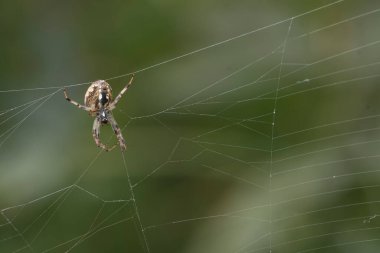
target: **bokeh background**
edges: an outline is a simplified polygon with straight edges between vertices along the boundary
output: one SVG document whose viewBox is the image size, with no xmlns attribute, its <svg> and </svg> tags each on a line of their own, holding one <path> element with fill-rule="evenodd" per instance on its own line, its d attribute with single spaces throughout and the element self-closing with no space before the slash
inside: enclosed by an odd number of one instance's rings
<svg viewBox="0 0 380 253">
<path fill-rule="evenodd" d="M 380 115 L 379 103 L 380 2 L 371 0 L 361 1 L 348 0 L 337 2 L 324 0 L 246 1 L 111 1 L 0 1 L 0 56 L 0 252 L 242 252 L 380 252 L 380 192 L 379 145 Z M 62 89 L 66 85 L 71 98 L 81 103 L 89 82 L 99 79 L 107 79 L 117 94 L 129 80 L 129 73 L 138 71 L 135 81 L 114 112 L 129 147 L 123 156 L 118 149 L 106 153 L 96 148 L 91 135 L 93 119 L 64 100 Z M 100 137 L 111 146 L 116 140 L 109 126 L 103 126 Z"/>
</svg>

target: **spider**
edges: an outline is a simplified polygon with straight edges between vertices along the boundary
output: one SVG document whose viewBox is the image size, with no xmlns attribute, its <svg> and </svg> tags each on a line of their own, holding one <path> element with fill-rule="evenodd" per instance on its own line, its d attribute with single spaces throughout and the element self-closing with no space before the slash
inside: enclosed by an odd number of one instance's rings
<svg viewBox="0 0 380 253">
<path fill-rule="evenodd" d="M 79 108 L 89 112 L 90 116 L 95 117 L 92 130 L 92 134 L 95 142 L 98 147 L 100 147 L 106 151 L 112 150 L 116 145 L 110 148 L 101 142 L 99 137 L 100 135 L 100 128 L 102 125 L 110 123 L 119 143 L 119 146 L 123 152 L 126 148 L 126 144 L 119 127 L 117 123 L 112 114 L 112 110 L 115 109 L 117 104 L 120 100 L 123 95 L 127 90 L 133 81 L 134 76 L 133 74 L 128 83 L 113 100 L 112 95 L 112 88 L 106 81 L 102 80 L 98 80 L 92 83 L 91 84 L 85 93 L 84 102 L 85 105 L 82 105 L 77 102 L 70 99 L 65 88 L 64 93 L 65 99 Z"/>
</svg>

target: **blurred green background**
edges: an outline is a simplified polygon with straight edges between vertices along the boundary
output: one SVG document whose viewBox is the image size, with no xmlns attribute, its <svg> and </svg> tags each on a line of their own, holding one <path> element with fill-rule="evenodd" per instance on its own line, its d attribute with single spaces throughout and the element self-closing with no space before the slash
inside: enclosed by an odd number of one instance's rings
<svg viewBox="0 0 380 253">
<path fill-rule="evenodd" d="M 335 3 L 327 0 L 165 1 L 0 1 L 0 27 L 3 35 L 0 41 L 0 211 L 0 252 L 240 252 L 380 252 L 380 170 L 378 166 L 380 145 L 379 73 L 380 59 L 380 2 L 347 0 Z M 101 152 L 94 143 L 91 134 L 93 118 L 65 101 L 61 87 L 67 86 L 72 99 L 82 103 L 89 82 L 99 79 L 107 79 L 116 95 L 130 79 L 128 73 L 137 72 L 136 79 L 113 113 L 129 146 L 124 157 L 119 151 Z M 110 145 L 117 142 L 109 126 L 102 126 L 101 139 Z"/>
</svg>

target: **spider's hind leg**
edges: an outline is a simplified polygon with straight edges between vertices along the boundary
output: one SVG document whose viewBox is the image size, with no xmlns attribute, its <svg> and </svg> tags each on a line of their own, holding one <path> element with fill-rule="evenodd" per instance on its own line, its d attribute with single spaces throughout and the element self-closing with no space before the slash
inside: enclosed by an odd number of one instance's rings
<svg viewBox="0 0 380 253">
<path fill-rule="evenodd" d="M 101 122 L 99 118 L 97 116 L 94 121 L 92 133 L 94 140 L 97 146 L 100 147 L 106 151 L 110 151 L 116 147 L 116 145 L 115 145 L 110 148 L 108 147 L 100 141 L 100 132 Z"/>
<path fill-rule="evenodd" d="M 116 97 L 112 103 L 110 105 L 110 110 L 116 109 L 115 108 L 117 104 L 120 100 L 123 95 L 128 89 L 129 87 L 132 83 L 135 75 L 133 73 L 131 77 L 131 78 L 128 83 L 120 92 Z"/>
<path fill-rule="evenodd" d="M 66 100 L 79 108 L 89 112 L 91 112 L 91 108 L 90 108 L 86 106 L 82 105 L 68 97 L 67 91 L 65 87 L 64 90 L 64 96 Z"/>
</svg>

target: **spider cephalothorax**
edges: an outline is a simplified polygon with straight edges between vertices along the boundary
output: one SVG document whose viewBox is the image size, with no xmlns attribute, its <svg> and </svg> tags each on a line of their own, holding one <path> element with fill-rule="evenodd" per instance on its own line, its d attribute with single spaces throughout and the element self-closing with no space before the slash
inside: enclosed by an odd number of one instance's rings
<svg viewBox="0 0 380 253">
<path fill-rule="evenodd" d="M 113 116 L 111 111 L 116 108 L 116 106 L 123 94 L 127 91 L 128 87 L 133 83 L 133 75 L 129 82 L 121 91 L 116 97 L 113 101 L 112 92 L 112 88 L 107 82 L 103 80 L 99 80 L 92 83 L 87 90 L 85 94 L 84 101 L 85 105 L 82 105 L 72 100 L 68 97 L 66 89 L 64 91 L 65 98 L 70 102 L 83 110 L 88 111 L 91 116 L 95 117 L 92 133 L 96 144 L 100 147 L 107 151 L 112 150 L 115 146 L 109 148 L 101 142 L 99 138 L 101 125 L 110 123 L 112 128 L 118 139 L 121 150 L 125 150 L 126 146 L 125 141 L 118 126 L 116 121 Z"/>
</svg>

